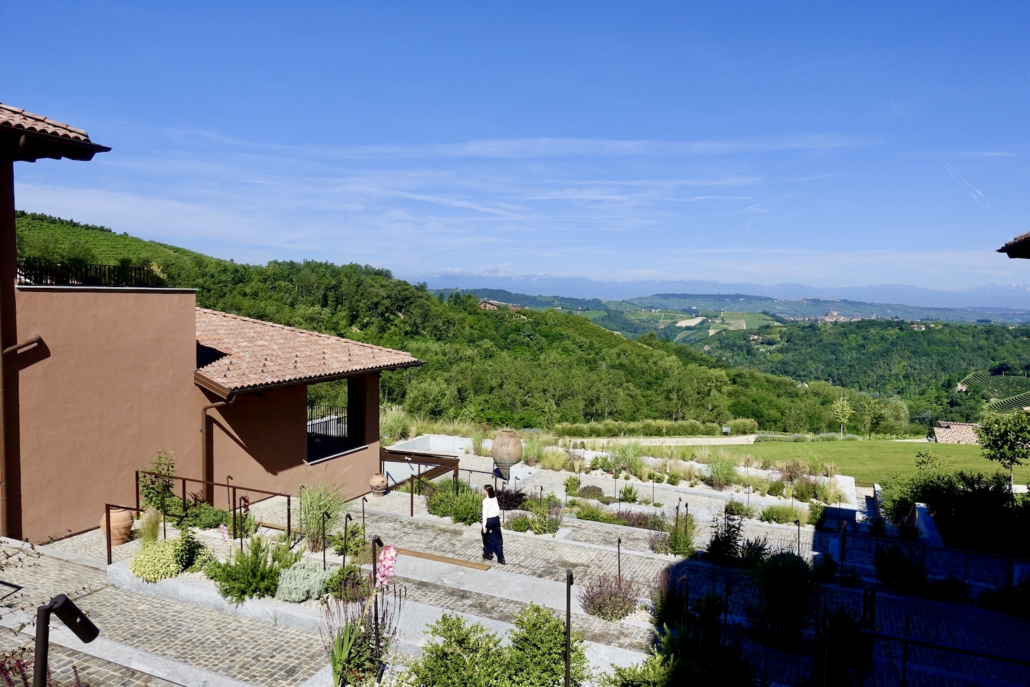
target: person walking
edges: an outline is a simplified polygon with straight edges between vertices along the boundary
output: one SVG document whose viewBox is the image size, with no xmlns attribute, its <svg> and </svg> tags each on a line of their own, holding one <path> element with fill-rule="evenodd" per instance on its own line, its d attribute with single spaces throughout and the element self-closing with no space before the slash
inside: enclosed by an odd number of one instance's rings
<svg viewBox="0 0 1030 687">
<path fill-rule="evenodd" d="M 498 564 L 505 565 L 500 518 L 500 509 L 494 488 L 488 485 L 483 488 L 486 496 L 483 501 L 482 510 L 483 559 L 491 561 L 496 554 Z"/>
</svg>

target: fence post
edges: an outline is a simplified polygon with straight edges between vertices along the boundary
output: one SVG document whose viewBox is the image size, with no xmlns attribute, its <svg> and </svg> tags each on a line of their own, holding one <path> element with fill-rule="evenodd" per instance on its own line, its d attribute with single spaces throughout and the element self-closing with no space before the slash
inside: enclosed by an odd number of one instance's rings
<svg viewBox="0 0 1030 687">
<path fill-rule="evenodd" d="M 237 538 L 237 530 L 236 503 L 236 490 L 235 486 L 231 487 L 232 511 L 232 537 L 233 539 Z"/>
<path fill-rule="evenodd" d="M 287 515 L 286 522 L 287 530 L 287 534 L 292 546 L 291 509 L 291 496 L 287 493 Z"/>
<path fill-rule="evenodd" d="M 840 544 L 841 567 L 840 571 L 839 586 L 842 587 L 845 574 L 846 551 L 847 523 L 848 522 L 844 521 L 841 533 Z"/>
<path fill-rule="evenodd" d="M 621 572 L 621 536 L 617 540 L 618 577 L 618 582 L 621 590 L 622 581 Z"/>
<path fill-rule="evenodd" d="M 566 607 L 567 612 L 566 616 L 565 669 L 565 687 L 571 687 L 571 589 L 573 582 L 573 574 L 571 569 L 566 569 Z"/>
<path fill-rule="evenodd" d="M 136 507 L 138 513 L 140 509 L 140 471 L 136 469 L 135 474 L 135 483 L 136 503 Z"/>
</svg>

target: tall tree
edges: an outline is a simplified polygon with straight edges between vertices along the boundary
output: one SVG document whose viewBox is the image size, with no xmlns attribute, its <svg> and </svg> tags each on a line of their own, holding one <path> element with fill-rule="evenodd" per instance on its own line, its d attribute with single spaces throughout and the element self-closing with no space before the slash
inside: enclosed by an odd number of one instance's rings
<svg viewBox="0 0 1030 687">
<path fill-rule="evenodd" d="M 831 413 L 834 418 L 840 425 L 840 429 L 841 439 L 843 439 L 844 431 L 845 426 L 852 415 L 854 411 L 847 396 L 842 394 L 834 401 L 831 407 Z"/>
<path fill-rule="evenodd" d="M 994 413 L 985 414 L 980 423 L 977 431 L 983 457 L 999 463 L 1010 471 L 1010 485 L 1014 478 L 1014 467 L 1023 465 L 1030 462 L 1030 415 L 1024 409 L 1002 414 Z"/>
</svg>

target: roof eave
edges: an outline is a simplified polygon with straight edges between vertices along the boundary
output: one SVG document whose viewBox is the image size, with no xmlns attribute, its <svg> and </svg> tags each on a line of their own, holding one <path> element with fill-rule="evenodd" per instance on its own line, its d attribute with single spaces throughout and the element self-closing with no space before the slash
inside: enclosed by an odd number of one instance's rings
<svg viewBox="0 0 1030 687">
<path fill-rule="evenodd" d="M 194 377 L 196 384 L 224 398 L 228 398 L 232 394 L 252 392 L 299 385 L 308 385 L 333 381 L 361 375 L 422 366 L 426 362 L 417 359 L 409 362 L 375 367 L 335 374 L 286 380 L 264 384 L 251 385 L 235 388 L 227 388 L 208 377 L 200 370 L 195 371 Z"/>
<path fill-rule="evenodd" d="M 15 147 L 17 151 L 13 157 L 15 161 L 33 162 L 39 159 L 59 159 L 64 158 L 82 161 L 89 161 L 98 153 L 108 152 L 112 148 L 88 141 L 81 141 L 50 134 L 41 133 L 6 125 L 0 125 L 0 134 L 7 140 L 4 148 Z M 24 135 L 26 144 L 19 148 L 19 142 Z"/>
</svg>

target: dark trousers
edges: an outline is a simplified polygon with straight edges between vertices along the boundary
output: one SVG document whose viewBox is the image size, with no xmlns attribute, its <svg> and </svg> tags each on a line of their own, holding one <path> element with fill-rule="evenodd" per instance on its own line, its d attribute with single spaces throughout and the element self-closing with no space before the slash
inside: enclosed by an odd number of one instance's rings
<svg viewBox="0 0 1030 687">
<path fill-rule="evenodd" d="M 487 532 L 483 535 L 484 555 L 495 555 L 499 561 L 504 560 L 503 545 L 501 530 L 500 517 L 493 517 L 487 519 Z"/>
</svg>

